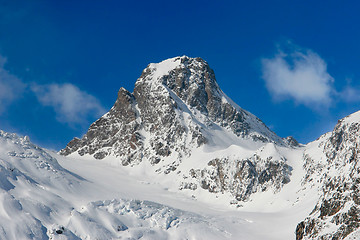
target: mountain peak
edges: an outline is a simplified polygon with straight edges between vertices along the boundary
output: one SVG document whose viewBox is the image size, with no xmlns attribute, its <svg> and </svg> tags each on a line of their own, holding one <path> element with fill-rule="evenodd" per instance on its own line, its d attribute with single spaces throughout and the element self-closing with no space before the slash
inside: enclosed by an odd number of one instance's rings
<svg viewBox="0 0 360 240">
<path fill-rule="evenodd" d="M 147 158 L 152 164 L 158 163 L 161 159 L 169 157 L 179 159 L 191 155 L 192 149 L 203 145 L 221 141 L 215 132 L 221 130 L 230 139 L 234 138 L 239 140 L 244 139 L 261 143 L 268 142 L 274 142 L 278 144 L 286 144 L 284 140 L 277 136 L 258 118 L 238 106 L 225 95 L 217 84 L 214 72 L 209 66 L 207 62 L 200 58 L 192 58 L 184 56 L 167 59 L 161 62 L 149 64 L 135 84 L 134 92 L 131 93 L 124 88 L 120 88 L 116 102 L 109 112 L 90 126 L 88 133 L 81 139 L 73 139 L 61 153 L 65 155 L 76 152 L 81 155 L 88 154 L 100 159 L 113 154 L 125 165 L 142 161 Z"/>
<path fill-rule="evenodd" d="M 152 63 L 145 69 L 140 77 L 135 84 L 134 95 L 143 95 L 144 91 L 147 91 L 152 94 L 169 94 L 173 97 L 178 98 L 190 107 L 193 107 L 202 112 L 207 114 L 209 112 L 207 108 L 207 103 L 221 102 L 222 93 L 216 81 L 214 72 L 204 60 L 200 58 L 192 58 L 185 56 L 181 56 L 165 60 L 159 63 Z"/>
<path fill-rule="evenodd" d="M 199 57 L 192 58 L 185 55 L 181 56 L 179 56 L 167 59 L 162 61 L 158 63 L 150 63 L 147 68 L 152 69 L 158 69 L 166 71 L 167 70 L 169 71 L 179 67 L 183 66 L 183 67 L 189 64 L 197 64 L 197 65 L 201 64 L 205 64 L 207 65 L 206 61 Z"/>
<path fill-rule="evenodd" d="M 171 75 L 177 72 L 182 72 L 181 70 L 187 70 L 191 72 L 196 71 L 196 69 L 202 69 L 206 68 L 210 69 L 208 63 L 199 57 L 193 58 L 186 56 L 182 56 L 180 57 L 176 57 L 164 60 L 158 63 L 150 63 L 144 70 L 141 76 L 138 80 L 139 81 L 145 80 L 159 83 L 163 83 L 164 76 Z"/>
</svg>

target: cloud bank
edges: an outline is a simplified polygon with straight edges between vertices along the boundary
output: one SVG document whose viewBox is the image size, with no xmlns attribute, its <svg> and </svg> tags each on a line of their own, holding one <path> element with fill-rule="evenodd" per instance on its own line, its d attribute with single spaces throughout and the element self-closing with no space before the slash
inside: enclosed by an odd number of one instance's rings
<svg viewBox="0 0 360 240">
<path fill-rule="evenodd" d="M 285 51 L 280 48 L 273 58 L 263 58 L 261 62 L 262 64 L 262 77 L 265 81 L 267 89 L 275 100 L 293 99 L 298 104 L 303 104 L 310 108 L 329 107 L 332 101 L 332 96 L 335 92 L 333 85 L 334 79 L 327 71 L 327 64 L 318 54 L 308 49 L 301 49 L 292 45 L 289 50 Z"/>
<path fill-rule="evenodd" d="M 90 116 L 98 117 L 106 112 L 99 102 L 95 97 L 81 90 L 74 85 L 69 83 L 61 84 L 53 84 L 45 85 L 33 85 L 31 88 L 37 97 L 39 101 L 42 105 L 52 107 L 56 114 L 56 119 L 61 122 L 65 123 L 74 124 L 79 124 L 86 123 L 87 118 Z"/>
<path fill-rule="evenodd" d="M 4 68 L 4 66 L 6 62 L 6 58 L 0 55 L 0 114 L 3 113 L 10 104 L 17 99 L 21 98 L 22 94 L 26 88 L 26 84 L 25 84 L 16 76 L 12 74 Z"/>
</svg>

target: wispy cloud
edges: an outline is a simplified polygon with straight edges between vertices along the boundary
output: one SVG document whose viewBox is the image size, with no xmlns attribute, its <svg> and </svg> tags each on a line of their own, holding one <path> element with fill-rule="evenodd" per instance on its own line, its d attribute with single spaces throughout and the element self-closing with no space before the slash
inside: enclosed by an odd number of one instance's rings
<svg viewBox="0 0 360 240">
<path fill-rule="evenodd" d="M 346 85 L 337 95 L 341 100 L 349 103 L 353 103 L 360 102 L 360 87 L 358 86 L 354 86 L 352 80 L 353 79 L 346 79 L 347 84 Z"/>
<path fill-rule="evenodd" d="M 277 53 L 271 58 L 262 58 L 262 77 L 265 81 L 268 90 L 275 100 L 293 99 L 296 103 L 305 105 L 311 108 L 326 107 L 330 106 L 332 100 L 332 96 L 335 92 L 333 85 L 334 79 L 327 71 L 327 64 L 320 56 L 311 50 L 301 48 L 289 43 L 286 50 L 283 48 L 279 47 Z"/>
<path fill-rule="evenodd" d="M 6 58 L 0 55 L 0 114 L 5 111 L 8 106 L 15 100 L 20 98 L 26 87 L 26 84 L 21 81 L 18 77 L 12 74 L 7 70 L 4 67 L 5 64 L 7 60 Z"/>
<path fill-rule="evenodd" d="M 34 84 L 31 88 L 37 97 L 40 103 L 46 106 L 52 107 L 55 111 L 57 120 L 64 123 L 73 124 L 81 124 L 86 123 L 88 117 L 98 117 L 106 112 L 98 100 L 93 96 L 81 90 L 74 85 L 69 83 L 63 84 L 53 84 L 45 85 L 38 85 Z"/>
<path fill-rule="evenodd" d="M 88 117 L 98 117 L 106 112 L 98 100 L 93 96 L 81 90 L 76 86 L 70 83 L 62 84 L 53 84 L 41 85 L 34 83 L 31 86 L 23 81 L 17 76 L 9 72 L 5 67 L 7 61 L 6 57 L 0 55 L 0 114 L 7 110 L 11 103 L 22 97 L 30 96 L 27 93 L 35 94 L 40 104 L 44 106 L 48 106 L 53 108 L 56 115 L 56 119 L 61 122 L 71 124 L 88 124 Z"/>
</svg>

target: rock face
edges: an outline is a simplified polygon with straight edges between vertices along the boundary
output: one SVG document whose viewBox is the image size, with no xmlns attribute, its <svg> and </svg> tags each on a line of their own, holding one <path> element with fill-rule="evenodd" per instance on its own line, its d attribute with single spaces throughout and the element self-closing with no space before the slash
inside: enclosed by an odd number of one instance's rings
<svg viewBox="0 0 360 240">
<path fill-rule="evenodd" d="M 189 155 L 193 146 L 198 147 L 208 142 L 206 128 L 217 127 L 224 128 L 239 137 L 264 142 L 274 142 L 278 144 L 286 143 L 266 127 L 258 118 L 234 104 L 221 90 L 216 82 L 214 72 L 205 61 L 200 58 L 190 58 L 185 56 L 166 60 L 157 64 L 149 64 L 135 84 L 134 92 L 130 93 L 122 87 L 119 91 L 118 97 L 114 105 L 109 112 L 91 125 L 88 131 L 82 139 L 75 138 L 59 153 L 66 155 L 76 152 L 81 155 L 88 154 L 93 155 L 96 159 L 101 159 L 109 155 L 113 155 L 121 159 L 124 165 L 134 162 L 136 163 L 146 159 L 155 164 L 165 157 L 172 155 L 178 158 Z"/>
<path fill-rule="evenodd" d="M 236 201 L 232 201 L 232 204 L 236 204 L 239 201 L 247 201 L 251 194 L 260 191 L 272 190 L 275 193 L 280 191 L 283 185 L 289 182 L 292 168 L 287 164 L 287 160 L 279 154 L 275 145 L 271 143 L 269 143 L 247 158 L 226 157 L 220 158 L 215 158 L 208 162 L 206 167 L 199 169 L 191 169 L 190 172 L 191 179 L 189 180 L 195 179 L 195 181 L 183 181 L 181 188 L 193 189 L 198 181 L 201 188 L 206 189 L 210 192 L 219 193 L 229 192 L 235 197 Z M 263 150 L 267 152 L 267 154 L 262 154 Z"/>
<path fill-rule="evenodd" d="M 67 155 L 76 151 L 81 155 L 88 154 L 92 155 L 97 159 L 102 159 L 112 153 L 115 157 L 121 157 L 123 165 L 127 165 L 130 162 L 141 158 L 139 149 L 142 149 L 141 135 L 139 133 L 140 125 L 137 121 L 138 115 L 135 105 L 135 99 L 133 95 L 122 87 L 118 93 L 118 97 L 114 105 L 110 111 L 91 125 L 88 131 L 82 139 L 76 138 L 69 142 L 69 143 L 65 149 L 61 150 L 61 154 Z"/>
<path fill-rule="evenodd" d="M 360 149 L 360 111 L 339 121 L 332 132 L 324 136 L 319 142 L 319 148 L 322 149 L 323 155 L 322 160 L 316 159 L 318 156 L 305 155 L 305 169 L 307 169 L 307 174 L 304 180 L 308 181 L 317 179 L 321 184 L 321 196 L 314 209 L 305 220 L 298 224 L 296 234 L 298 239 L 343 239 L 359 229 L 360 225 Z"/>
<path fill-rule="evenodd" d="M 206 146 L 212 146 L 224 141 L 218 136 L 219 132 L 236 141 L 253 142 L 259 147 L 263 146 L 267 143 L 273 143 L 279 146 L 294 146 L 298 143 L 291 138 L 285 140 L 279 137 L 266 127 L 262 121 L 250 113 L 244 110 L 231 101 L 222 91 L 217 84 L 214 72 L 203 59 L 183 56 L 166 60 L 157 64 L 149 64 L 136 82 L 133 94 L 121 87 L 118 93 L 117 100 L 109 112 L 92 124 L 82 139 L 74 138 L 60 153 L 64 155 L 76 153 L 82 156 L 86 154 L 91 155 L 97 159 L 102 159 L 108 156 L 116 157 L 123 165 L 136 165 L 145 161 L 158 166 L 157 172 L 167 174 L 176 170 L 181 164 L 184 159 L 189 158 L 194 150 Z M 255 156 L 217 159 L 210 159 L 203 169 L 193 169 L 188 172 L 185 177 L 196 178 L 195 182 L 181 182 L 179 189 L 195 189 L 200 187 L 212 192 L 227 191 L 232 193 L 237 199 L 242 200 L 246 199 L 250 193 L 263 189 L 267 189 L 266 185 L 275 185 L 279 188 L 288 181 L 290 168 L 285 164 L 285 159 L 259 158 Z"/>
</svg>

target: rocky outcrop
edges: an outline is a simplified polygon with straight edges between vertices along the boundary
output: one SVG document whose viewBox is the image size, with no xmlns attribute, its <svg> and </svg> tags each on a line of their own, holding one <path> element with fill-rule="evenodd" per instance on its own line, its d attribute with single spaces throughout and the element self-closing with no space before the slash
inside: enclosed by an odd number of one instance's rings
<svg viewBox="0 0 360 240">
<path fill-rule="evenodd" d="M 86 154 L 92 155 L 97 159 L 101 159 L 111 154 L 120 159 L 123 165 L 126 165 L 133 161 L 141 160 L 140 150 L 143 148 L 143 144 L 140 133 L 139 134 L 140 125 L 137 121 L 138 114 L 135 105 L 135 99 L 133 95 L 122 87 L 118 93 L 117 99 L 114 105 L 109 112 L 92 124 L 87 132 L 82 139 L 76 138 L 70 141 L 66 148 L 60 151 L 61 154 L 66 155 L 75 152 L 82 156 Z"/>
<path fill-rule="evenodd" d="M 314 162 L 309 163 L 311 156 L 307 156 L 308 164 L 304 167 L 309 170 L 305 181 L 309 181 L 310 177 L 316 175 L 321 184 L 321 196 L 315 207 L 308 217 L 297 226 L 297 239 L 344 239 L 350 234 L 358 230 L 360 226 L 360 165 L 360 114 L 359 112 L 339 121 L 332 133 L 322 140 L 318 146 L 321 147 L 325 157 L 323 163 L 314 164 Z"/>
<path fill-rule="evenodd" d="M 269 144 L 248 158 L 242 159 L 231 157 L 216 158 L 209 161 L 204 169 L 191 169 L 189 174 L 190 176 L 190 181 L 184 181 L 179 188 L 184 189 L 196 190 L 198 186 L 213 193 L 221 193 L 228 192 L 232 194 L 237 201 L 247 201 L 252 193 L 263 191 L 271 190 L 275 193 L 280 191 L 283 185 L 289 182 L 292 168 L 287 164 L 287 160 L 276 151 L 276 147 L 272 144 Z M 265 157 L 258 153 L 267 148 L 273 148 L 276 154 L 270 154 Z"/>
</svg>

